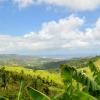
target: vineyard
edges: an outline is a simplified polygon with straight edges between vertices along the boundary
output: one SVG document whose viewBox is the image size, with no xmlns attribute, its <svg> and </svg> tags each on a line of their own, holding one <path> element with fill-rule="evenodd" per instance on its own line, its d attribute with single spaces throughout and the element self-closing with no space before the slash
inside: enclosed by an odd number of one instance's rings
<svg viewBox="0 0 100 100">
<path fill-rule="evenodd" d="M 42 70 L 23 68 L 25 67 L 14 67 L 4 66 L 0 68 L 0 100 L 100 100 L 100 70 L 98 66 L 100 61 L 99 60 L 95 62 L 91 61 L 89 61 L 86 67 L 82 68 L 77 68 L 70 66 L 66 64 L 61 64 L 60 66 L 60 70 L 58 71 Z"/>
</svg>

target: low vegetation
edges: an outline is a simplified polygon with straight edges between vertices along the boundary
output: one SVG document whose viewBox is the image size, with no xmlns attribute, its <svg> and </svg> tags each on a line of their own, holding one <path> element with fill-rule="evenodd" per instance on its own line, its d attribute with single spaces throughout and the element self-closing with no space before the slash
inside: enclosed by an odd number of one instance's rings
<svg viewBox="0 0 100 100">
<path fill-rule="evenodd" d="M 57 70 L 53 71 L 49 69 L 50 70 L 44 70 L 30 69 L 22 67 L 16 67 L 4 66 L 0 68 L 0 100 L 100 100 L 100 74 L 99 61 L 97 58 L 96 60 L 92 59 L 91 61 L 87 61 L 86 59 L 86 64 L 87 66 L 82 67 L 78 67 L 72 66 L 69 64 L 61 64 L 60 66 L 60 70 Z"/>
</svg>

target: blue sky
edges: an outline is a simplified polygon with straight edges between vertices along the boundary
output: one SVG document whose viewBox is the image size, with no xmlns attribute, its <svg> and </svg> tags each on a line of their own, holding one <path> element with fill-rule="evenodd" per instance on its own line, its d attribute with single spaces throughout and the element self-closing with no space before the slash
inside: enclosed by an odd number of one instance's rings
<svg viewBox="0 0 100 100">
<path fill-rule="evenodd" d="M 44 56 L 49 55 L 55 55 L 59 56 L 64 55 L 74 56 L 79 55 L 95 55 L 100 54 L 100 25 L 100 1 L 98 0 L 70 0 L 50 0 L 52 1 L 46 0 L 0 0 L 0 53 L 2 54 L 6 54 L 10 53 L 10 54 L 14 53 L 19 54 L 23 54 L 40 55 Z"/>
<path fill-rule="evenodd" d="M 2 27 L 0 31 L 4 33 L 9 33 L 13 35 L 13 34 L 17 35 L 24 34 L 31 31 L 38 31 L 41 27 L 42 23 L 54 20 L 60 20 L 58 19 L 63 18 L 71 14 L 71 12 L 70 12 L 66 9 L 67 10 L 63 11 L 63 8 L 60 7 L 56 8 L 55 7 L 51 8 L 51 9 L 50 11 L 47 5 L 35 5 L 24 8 L 19 9 L 18 7 L 11 4 L 11 2 L 9 3 L 10 2 L 6 2 L 6 4 L 3 4 L 0 9 L 0 16 L 1 14 L 0 18 L 1 20 L 0 27 Z M 57 11 L 54 10 L 58 9 L 57 10 Z M 5 29 L 6 27 L 6 31 Z"/>
</svg>

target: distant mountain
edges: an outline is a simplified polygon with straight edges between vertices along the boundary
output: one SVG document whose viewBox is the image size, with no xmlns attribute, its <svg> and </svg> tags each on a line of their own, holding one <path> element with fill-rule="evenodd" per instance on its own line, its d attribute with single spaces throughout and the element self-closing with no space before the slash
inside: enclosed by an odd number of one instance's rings
<svg viewBox="0 0 100 100">
<path fill-rule="evenodd" d="M 67 60 L 69 59 L 55 58 L 40 57 L 28 56 L 21 55 L 11 54 L 0 54 L 0 66 L 5 66 L 3 65 L 12 66 L 21 66 L 30 68 L 41 69 L 57 69 L 59 68 L 61 64 L 65 64 L 75 67 L 85 67 L 87 64 L 89 60 L 93 60 L 94 61 L 99 58 L 100 58 L 100 56 L 92 57 L 76 58 L 71 59 Z"/>
<path fill-rule="evenodd" d="M 56 62 L 57 61 L 61 61 L 61 59 L 53 58 L 40 57 L 28 56 L 21 55 L 11 54 L 0 54 L 0 66 L 8 65 L 11 66 L 21 66 L 33 68 L 41 68 L 41 66 L 47 63 Z"/>
<path fill-rule="evenodd" d="M 87 67 L 88 66 L 88 62 L 91 61 L 95 62 L 96 60 L 100 59 L 100 56 L 96 56 L 94 57 L 88 57 L 78 58 L 68 59 L 70 60 L 66 59 L 68 60 L 57 61 L 49 62 L 45 64 L 43 64 L 42 68 L 47 69 L 56 69 L 60 67 L 60 65 L 65 64 L 66 64 L 70 66 L 79 68 L 82 67 Z"/>
</svg>

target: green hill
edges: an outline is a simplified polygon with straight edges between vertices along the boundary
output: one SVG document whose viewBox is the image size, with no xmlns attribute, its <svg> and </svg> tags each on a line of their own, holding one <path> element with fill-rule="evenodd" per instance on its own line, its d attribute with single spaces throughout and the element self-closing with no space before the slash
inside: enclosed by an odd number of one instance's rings
<svg viewBox="0 0 100 100">
<path fill-rule="evenodd" d="M 3 96 L 9 98 L 9 100 L 17 100 L 19 89 L 20 91 L 20 82 L 23 81 L 24 83 L 23 88 L 23 92 L 22 90 L 23 95 L 22 96 L 23 100 L 31 100 L 28 95 L 27 92 L 26 88 L 29 86 L 31 86 L 36 89 L 46 94 L 48 90 L 49 94 L 47 95 L 52 96 L 63 91 L 63 83 L 61 78 L 60 73 L 56 72 L 50 72 L 46 70 L 34 70 L 22 67 L 16 67 L 4 66 L 6 67 L 1 67 L 0 70 L 0 96 Z"/>
<path fill-rule="evenodd" d="M 68 60 L 49 59 L 43 58 L 35 58 L 19 56 L 11 55 L 6 55 L 2 57 L 4 58 L 0 58 L 3 65 L 1 63 L 0 72 L 0 96 L 2 96 L 8 98 L 10 99 L 8 100 L 17 100 L 21 84 L 22 81 L 23 83 L 20 99 L 21 97 L 22 99 L 20 100 L 32 100 L 27 92 L 27 87 L 31 86 L 32 87 L 37 90 L 38 90 L 47 95 L 50 97 L 52 97 L 56 95 L 60 94 L 64 92 L 64 88 L 65 88 L 63 80 L 61 76 L 61 72 L 60 69 L 62 69 L 60 65 L 63 64 L 69 66 L 73 69 L 74 68 L 78 71 L 82 72 L 83 73 L 82 75 L 86 74 L 89 77 L 85 79 L 91 78 L 89 79 L 93 79 L 91 71 L 88 66 L 88 62 L 90 61 L 94 61 L 96 65 L 96 66 L 100 68 L 100 57 L 98 56 L 94 57 L 76 58 Z M 38 68 L 36 65 L 35 67 L 25 66 L 26 65 L 26 61 L 25 64 L 23 61 L 23 65 L 19 62 L 26 60 L 26 59 L 30 61 L 31 63 L 31 61 L 37 63 L 35 62 L 39 62 L 39 64 Z M 77 87 L 76 85 L 77 85 L 75 80 L 73 80 L 74 87 L 73 88 L 73 89 Z M 68 77 L 65 77 L 69 79 L 70 75 L 70 69 L 66 75 L 68 75 Z M 40 64 L 40 62 L 44 60 L 46 62 L 42 64 Z M 83 88 L 84 87 L 80 84 L 81 87 L 79 88 Z M 4 59 L 6 59 L 5 62 L 7 63 L 4 63 Z M 12 61 L 12 65 L 11 63 L 10 61 Z M 35 59 L 36 61 L 32 60 Z M 88 82 L 87 80 L 84 81 Z M 15 63 L 16 60 L 16 65 Z M 19 66 L 20 65 L 22 66 Z"/>
</svg>

